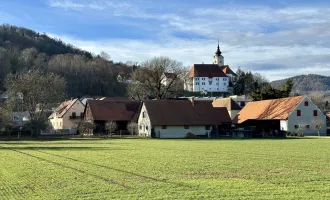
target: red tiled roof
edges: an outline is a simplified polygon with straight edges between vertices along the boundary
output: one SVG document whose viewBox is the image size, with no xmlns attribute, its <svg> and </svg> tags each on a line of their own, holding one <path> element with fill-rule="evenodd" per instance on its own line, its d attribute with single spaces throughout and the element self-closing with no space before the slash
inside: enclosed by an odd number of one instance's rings
<svg viewBox="0 0 330 200">
<path fill-rule="evenodd" d="M 132 121 L 137 122 L 137 115 L 139 114 L 142 102 L 138 101 L 114 101 L 116 100 L 108 101 L 95 100 L 91 100 L 86 104 L 88 104 L 93 120 L 102 121 Z"/>
<path fill-rule="evenodd" d="M 225 98 L 221 99 L 217 99 L 213 101 L 212 105 L 215 107 L 226 107 L 228 111 L 235 110 L 241 110 L 241 108 L 233 99 L 229 98 Z"/>
<path fill-rule="evenodd" d="M 67 111 L 73 106 L 76 101 L 79 101 L 79 99 L 76 99 L 68 101 L 62 103 L 56 108 L 55 112 L 54 112 L 49 116 L 49 120 L 50 119 L 54 118 L 55 115 L 55 113 L 57 118 L 62 118 Z"/>
<path fill-rule="evenodd" d="M 218 65 L 214 64 L 194 64 L 190 70 L 187 75 L 187 77 L 227 77 L 227 76 Z"/>
<path fill-rule="evenodd" d="M 252 102 L 248 103 L 238 114 L 234 120 L 236 122 L 241 123 L 245 121 L 250 119 L 267 120 L 273 119 L 286 120 L 290 114 L 299 104 L 305 97 L 303 96 L 298 96 L 296 97 L 292 97 L 277 99 L 260 101 Z"/>
<path fill-rule="evenodd" d="M 147 100 L 143 103 L 146 107 L 152 125 L 170 125 L 174 126 L 189 125 L 201 126 L 210 125 L 220 125 L 224 123 L 232 123 L 226 108 L 213 108 L 211 101 L 194 101 L 194 105 L 190 100 Z"/>
<path fill-rule="evenodd" d="M 222 71 L 226 74 L 231 74 L 235 76 L 236 76 L 236 73 L 233 72 L 228 65 L 225 65 L 220 67 Z"/>
</svg>

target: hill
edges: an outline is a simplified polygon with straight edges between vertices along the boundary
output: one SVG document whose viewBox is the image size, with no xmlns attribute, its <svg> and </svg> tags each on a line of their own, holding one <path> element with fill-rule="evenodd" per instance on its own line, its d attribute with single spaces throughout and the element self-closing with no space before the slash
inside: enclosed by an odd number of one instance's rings
<svg viewBox="0 0 330 200">
<path fill-rule="evenodd" d="M 38 33 L 32 30 L 26 28 L 7 25 L 0 25 L 0 91 L 5 91 L 4 82 L 7 74 L 12 73 L 26 72 L 30 70 L 38 69 L 47 72 L 52 72 L 63 76 L 67 82 L 67 89 L 66 93 L 68 97 L 77 97 L 86 95 L 101 96 L 126 96 L 125 84 L 118 83 L 117 78 L 118 74 L 130 74 L 134 66 L 121 63 L 115 63 L 110 60 L 106 60 L 109 56 L 104 54 L 95 56 L 88 52 L 65 43 L 58 39 L 51 38 L 45 34 Z"/>
<path fill-rule="evenodd" d="M 310 74 L 306 75 L 301 75 L 290 78 L 292 79 L 294 84 L 293 87 L 293 92 L 294 92 L 302 94 L 307 94 L 318 91 L 323 93 L 325 94 L 330 92 L 330 77 L 313 74 Z M 287 79 L 281 79 L 283 80 L 279 80 L 271 82 L 271 85 L 276 88 L 280 88 L 281 85 L 285 83 Z"/>
</svg>

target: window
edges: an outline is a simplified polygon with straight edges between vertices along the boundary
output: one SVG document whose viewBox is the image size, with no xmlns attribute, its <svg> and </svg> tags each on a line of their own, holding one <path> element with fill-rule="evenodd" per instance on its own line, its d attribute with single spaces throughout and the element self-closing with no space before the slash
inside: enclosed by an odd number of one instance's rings
<svg viewBox="0 0 330 200">
<path fill-rule="evenodd" d="M 314 110 L 313 112 L 314 116 L 318 116 L 318 114 L 317 110 Z"/>
<path fill-rule="evenodd" d="M 304 103 L 305 106 L 308 106 L 309 104 L 308 100 L 307 102 L 306 100 Z"/>
<path fill-rule="evenodd" d="M 315 125 L 316 130 L 317 129 L 320 129 L 321 127 L 321 125 Z"/>
<path fill-rule="evenodd" d="M 199 85 L 199 82 L 196 82 L 196 85 Z"/>
<path fill-rule="evenodd" d="M 306 125 L 306 127 L 305 125 L 306 129 L 310 129 L 310 125 Z"/>
<path fill-rule="evenodd" d="M 223 81 L 226 81 L 226 78 L 223 78 Z"/>
<path fill-rule="evenodd" d="M 216 89 L 219 90 L 219 88 Z"/>
<path fill-rule="evenodd" d="M 148 130 L 148 126 L 146 126 L 146 130 Z"/>
<path fill-rule="evenodd" d="M 217 82 L 219 79 L 220 78 L 216 78 Z"/>
<path fill-rule="evenodd" d="M 163 124 L 162 129 L 167 129 L 167 127 L 168 126 L 164 125 Z"/>
<path fill-rule="evenodd" d="M 202 84 L 203 85 L 205 85 L 204 81 Z"/>
<path fill-rule="evenodd" d="M 140 124 L 139 129 L 142 130 L 142 126 Z"/>
<path fill-rule="evenodd" d="M 301 116 L 301 110 L 297 110 L 297 116 Z"/>
<path fill-rule="evenodd" d="M 199 78 L 194 78 L 197 80 L 199 80 Z"/>
<path fill-rule="evenodd" d="M 80 114 L 81 119 L 82 118 L 84 117 L 84 113 L 82 111 Z"/>
<path fill-rule="evenodd" d="M 72 116 L 75 117 L 76 117 L 76 112 L 72 112 Z"/>
<path fill-rule="evenodd" d="M 205 126 L 205 130 L 210 130 L 210 126 Z"/>
<path fill-rule="evenodd" d="M 226 86 L 226 83 L 224 83 L 224 86 Z"/>
<path fill-rule="evenodd" d="M 185 124 L 184 129 L 189 129 L 189 127 L 190 126 L 186 125 Z"/>
<path fill-rule="evenodd" d="M 212 81 L 209 81 L 209 85 L 212 85 Z"/>
<path fill-rule="evenodd" d="M 297 129 L 299 128 L 299 125 L 296 125 L 294 126 L 296 130 Z"/>
<path fill-rule="evenodd" d="M 145 112 L 142 113 L 142 118 L 145 118 Z"/>
</svg>

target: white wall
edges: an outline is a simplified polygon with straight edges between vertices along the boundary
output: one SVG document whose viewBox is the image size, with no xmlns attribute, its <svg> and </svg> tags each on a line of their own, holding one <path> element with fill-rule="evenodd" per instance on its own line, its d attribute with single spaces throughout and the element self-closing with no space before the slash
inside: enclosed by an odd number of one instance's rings
<svg viewBox="0 0 330 200">
<path fill-rule="evenodd" d="M 206 91 L 211 92 L 227 92 L 228 90 L 229 82 L 229 78 L 227 77 L 215 77 L 211 78 L 207 77 L 195 77 L 193 80 L 193 91 L 196 92 Z"/>
<path fill-rule="evenodd" d="M 232 120 L 237 116 L 240 111 L 238 110 L 232 110 L 228 111 L 228 112 Z"/>
<path fill-rule="evenodd" d="M 213 61 L 214 59 L 213 64 L 218 64 L 219 66 L 223 66 L 224 64 L 224 57 L 222 55 L 218 56 L 216 55 L 212 58 L 214 58 Z"/>
<path fill-rule="evenodd" d="M 205 126 L 189 126 L 189 129 L 185 129 L 184 126 L 167 126 L 166 129 L 162 129 L 162 126 L 155 126 L 154 128 L 156 137 L 165 138 L 185 138 L 188 133 L 192 133 L 195 135 L 209 135 L 207 134 L 211 131 L 205 129 Z"/>
<path fill-rule="evenodd" d="M 294 110 L 289 116 L 288 119 L 288 131 L 295 133 L 298 133 L 298 129 L 295 128 L 295 125 L 300 125 L 304 126 L 308 125 L 310 126 L 309 130 L 307 127 L 304 131 L 304 135 L 317 135 L 317 130 L 315 127 L 315 121 L 321 121 L 322 123 L 322 127 L 323 127 L 320 133 L 322 135 L 326 135 L 326 118 L 324 114 L 315 106 L 309 98 L 305 97 L 305 98 Z M 297 110 L 301 110 L 301 116 L 297 116 Z M 317 110 L 318 116 L 314 116 L 313 110 Z M 305 101 L 308 101 L 309 106 L 305 106 Z"/>
<path fill-rule="evenodd" d="M 150 137 L 151 135 L 151 126 L 150 121 L 147 110 L 146 109 L 145 104 L 143 104 L 138 120 L 138 134 L 141 136 Z M 145 117 L 143 119 L 143 113 L 145 113 Z"/>
<path fill-rule="evenodd" d="M 289 130 L 288 129 L 288 121 L 286 120 L 281 120 L 280 123 L 280 130 L 285 131 Z"/>
</svg>

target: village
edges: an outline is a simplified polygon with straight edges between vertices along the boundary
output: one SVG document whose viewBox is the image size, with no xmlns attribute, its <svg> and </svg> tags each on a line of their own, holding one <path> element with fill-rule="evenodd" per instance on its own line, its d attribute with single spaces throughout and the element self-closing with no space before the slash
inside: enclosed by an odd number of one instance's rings
<svg viewBox="0 0 330 200">
<path fill-rule="evenodd" d="M 237 75 L 231 69 L 228 65 L 224 65 L 224 59 L 218 43 L 212 64 L 194 64 L 184 77 L 184 83 L 174 80 L 175 74 L 166 72 L 163 76 L 162 83 L 165 88 L 173 82 L 181 83 L 186 91 L 196 94 L 202 94 L 202 96 L 190 96 L 162 99 L 148 99 L 136 100 L 132 98 L 116 97 L 90 97 L 74 98 L 61 103 L 57 108 L 53 108 L 48 118 L 50 126 L 47 130 L 40 130 L 40 135 L 71 135 L 92 136 L 131 135 L 155 138 L 219 138 L 223 137 L 246 138 L 282 138 L 288 136 L 326 136 L 329 124 L 327 114 L 322 112 L 307 96 L 291 96 L 283 98 L 254 101 L 244 95 L 233 95 L 233 83 Z M 29 112 L 13 112 L 13 120 L 21 133 L 23 125 L 29 120 Z M 125 80 L 119 75 L 118 80 L 131 84 L 132 80 Z M 214 93 L 222 96 L 209 96 Z M 20 98 L 24 101 L 22 93 Z"/>
</svg>

